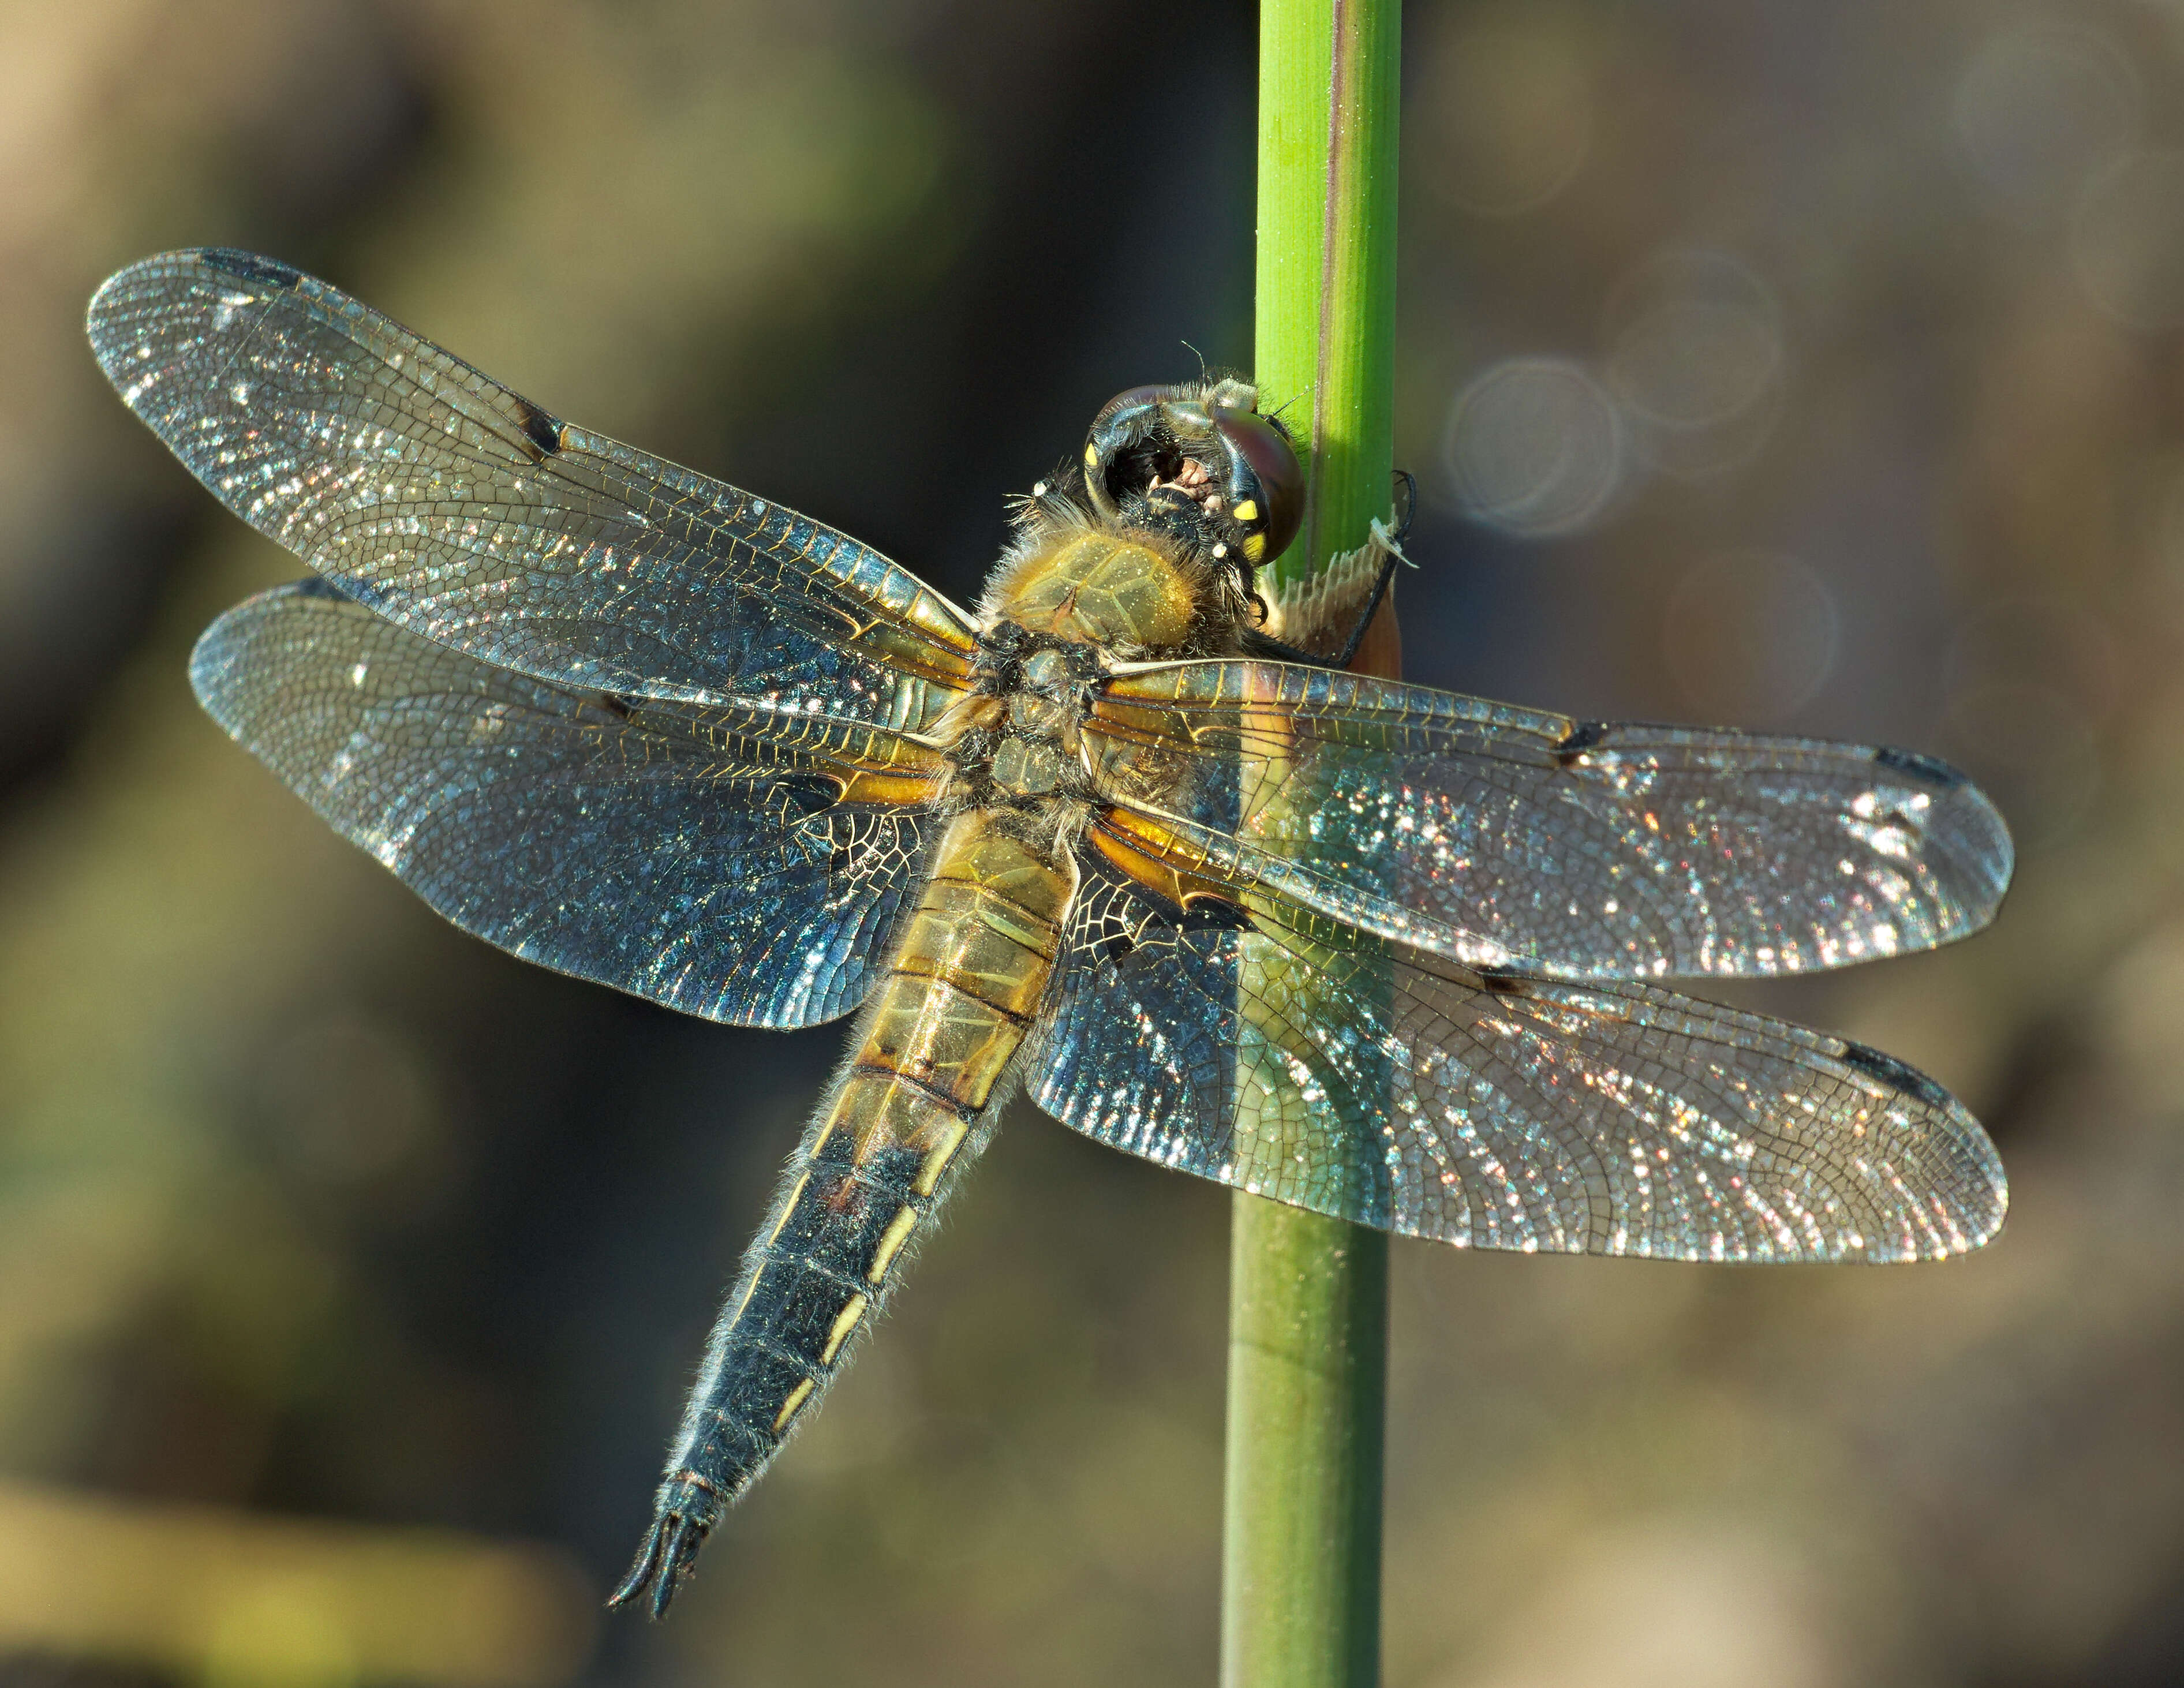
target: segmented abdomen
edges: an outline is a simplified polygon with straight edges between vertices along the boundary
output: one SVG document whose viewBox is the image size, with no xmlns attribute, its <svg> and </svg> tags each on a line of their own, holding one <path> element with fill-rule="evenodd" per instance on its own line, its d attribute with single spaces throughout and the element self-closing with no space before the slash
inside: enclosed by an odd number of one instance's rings
<svg viewBox="0 0 2184 1688">
<path fill-rule="evenodd" d="M 1043 993 L 1076 877 L 1073 862 L 1027 841 L 1006 811 L 972 811 L 955 819 L 937 849 L 928 883 L 859 1025 L 855 1053 L 813 1121 L 715 1330 L 658 1498 L 654 1530 L 616 1602 L 654 1585 L 654 1609 L 664 1611 L 677 1579 L 728 1503 L 749 1486 L 842 1366 L 850 1342 L 885 1300 L 912 1238 L 983 1145 L 986 1116 Z"/>
</svg>

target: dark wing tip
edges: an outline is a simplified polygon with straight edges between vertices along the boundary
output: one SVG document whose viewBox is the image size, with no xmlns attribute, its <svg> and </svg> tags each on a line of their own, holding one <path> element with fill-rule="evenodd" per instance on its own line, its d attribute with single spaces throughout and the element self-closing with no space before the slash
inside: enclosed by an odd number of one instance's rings
<svg viewBox="0 0 2184 1688">
<path fill-rule="evenodd" d="M 192 651 L 188 665 L 189 680 L 199 703 L 231 735 L 237 732 L 236 677 L 250 667 L 249 646 L 254 637 L 265 627 L 266 618 L 296 603 L 354 602 L 323 577 L 313 577 L 264 591 L 224 612 L 202 634 Z"/>
<path fill-rule="evenodd" d="M 259 289 L 292 290 L 305 280 L 301 271 L 258 255 L 225 248 L 187 248 L 145 258 L 109 276 L 95 292 L 86 309 L 85 329 L 99 368 L 131 407 L 174 447 L 170 425 L 145 409 L 148 403 L 157 410 L 160 401 L 147 397 L 165 388 L 163 349 L 169 351 L 180 324 L 197 325 L 205 299 L 192 292 L 231 288 L 238 282 Z"/>
<path fill-rule="evenodd" d="M 292 288 L 303 280 L 303 272 L 280 261 L 239 249 L 221 248 L 192 248 L 178 256 L 193 259 L 205 265 L 256 284 Z"/>
<path fill-rule="evenodd" d="M 103 330 L 118 314 L 132 313 L 148 289 L 175 287 L 176 278 L 194 270 L 211 270 L 257 287 L 292 290 L 307 279 L 302 271 L 277 260 L 237 249 L 218 248 L 182 248 L 137 260 L 108 277 L 94 292 L 86 314 L 86 325 L 103 364 L 111 374 Z"/>
<path fill-rule="evenodd" d="M 1946 1246 L 1918 1251 L 1924 1256 L 1968 1253 L 1986 1245 L 1999 1233 L 2006 1217 L 2008 1202 L 2008 1178 L 1990 1138 L 1962 1104 L 1936 1081 L 1900 1060 L 1868 1045 L 1844 1039 L 1838 1057 L 1847 1066 L 1910 1100 L 1928 1114 L 1937 1146 L 1956 1172 L 1950 1182 L 1954 1235 Z"/>
<path fill-rule="evenodd" d="M 1981 928 L 1993 919 L 2006 894 L 2014 871 L 2014 847 L 2006 822 L 1992 802 L 1963 772 L 1940 758 L 1884 745 L 1869 752 L 1872 764 L 1920 788 L 1932 809 L 1924 826 L 1929 864 L 1948 875 L 1965 917 L 1952 937 Z"/>
<path fill-rule="evenodd" d="M 1934 815 L 1930 834 L 1944 846 L 1964 877 L 1963 893 L 1975 927 L 1986 925 L 1997 914 L 2011 883 L 2015 866 L 2014 845 L 2007 822 L 1993 802 L 1981 789 L 1948 764 L 1922 758 L 1931 767 L 1925 776 L 1934 782 Z"/>
<path fill-rule="evenodd" d="M 1841 1058 L 1848 1065 L 1932 1108 L 1947 1112 L 1956 1106 L 1955 1100 L 1944 1088 L 1926 1075 L 1898 1059 L 1870 1046 L 1845 1039 Z"/>
<path fill-rule="evenodd" d="M 1970 781 L 1963 772 L 1940 758 L 1883 745 L 1872 750 L 1871 758 L 1878 765 L 1909 775 L 1944 789 L 1970 786 Z"/>
</svg>

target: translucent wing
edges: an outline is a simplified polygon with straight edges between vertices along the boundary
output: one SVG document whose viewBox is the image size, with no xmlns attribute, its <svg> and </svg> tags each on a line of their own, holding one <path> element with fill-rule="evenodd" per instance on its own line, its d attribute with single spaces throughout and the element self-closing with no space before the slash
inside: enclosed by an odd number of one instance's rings
<svg viewBox="0 0 2184 1688">
<path fill-rule="evenodd" d="M 335 289 L 270 260 L 219 249 L 152 258 L 110 277 L 91 303 L 88 331 L 99 361 L 125 400 L 222 502 L 362 602 L 416 632 L 499 664 L 569 686 L 916 730 L 961 687 L 975 644 L 963 614 L 886 559 L 821 523 L 558 421 L 470 366 Z"/>
<path fill-rule="evenodd" d="M 1899 1260 L 1954 1255 L 1981 1245 L 2001 1225 L 2007 1192 L 1999 1162 L 1976 1123 L 1932 1081 L 1865 1047 L 1635 983 L 1581 984 L 1471 971 L 1254 891 L 1240 905 L 1205 898 L 1179 910 L 1091 852 L 1026 1071 L 1034 1099 L 1078 1131 L 1145 1157 L 1299 1206 L 1391 1231 L 1479 1247 L 1735 1261 Z"/>
<path fill-rule="evenodd" d="M 926 817 L 909 801 L 843 801 L 844 794 L 877 788 L 905 800 L 927 788 L 914 749 L 894 768 L 875 769 L 882 734 L 858 741 L 862 760 L 826 746 L 741 737 L 734 714 L 558 688 L 431 643 L 312 580 L 249 599 L 214 622 L 193 654 L 191 678 L 208 711 L 338 830 L 375 855 L 455 924 L 525 958 L 712 1019 L 777 1028 L 813 1024 L 849 1011 L 861 998 L 918 878 Z"/>
<path fill-rule="evenodd" d="M 1591 723 L 1332 671 L 1250 660 L 1147 666 L 1106 681 L 1095 699 L 1087 737 L 1102 786 L 1161 847 L 1393 939 L 1474 965 L 1505 965 L 1585 979 L 1787 974 L 1930 947 L 1975 931 L 1993 916 L 2013 871 L 2013 848 L 2001 817 L 1980 791 L 1944 763 L 1900 752 L 1806 739 L 1662 727 Z"/>
</svg>

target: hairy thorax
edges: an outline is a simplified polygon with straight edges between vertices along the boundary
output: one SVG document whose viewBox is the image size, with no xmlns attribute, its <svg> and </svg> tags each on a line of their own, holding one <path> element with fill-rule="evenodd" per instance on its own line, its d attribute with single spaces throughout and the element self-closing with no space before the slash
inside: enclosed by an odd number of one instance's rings
<svg viewBox="0 0 2184 1688">
<path fill-rule="evenodd" d="M 1061 842 L 1073 837 L 1098 794 L 1078 742 L 1088 687 L 1112 662 L 1234 651 L 1237 616 L 1206 571 L 1156 535 L 1072 525 L 1039 534 L 1003 564 L 986 596 L 975 690 L 939 727 L 957 769 L 951 796 L 963 806 L 1015 811 L 1027 830 Z"/>
</svg>

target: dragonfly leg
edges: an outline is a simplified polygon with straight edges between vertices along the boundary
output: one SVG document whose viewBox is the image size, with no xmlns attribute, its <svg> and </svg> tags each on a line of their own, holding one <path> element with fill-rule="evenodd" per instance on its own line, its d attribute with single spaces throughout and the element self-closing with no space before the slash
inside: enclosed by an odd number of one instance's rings
<svg viewBox="0 0 2184 1688">
<path fill-rule="evenodd" d="M 1319 655 L 1246 627 L 1240 638 L 1246 653 L 1312 666 L 1346 670 L 1355 659 L 1389 589 L 1396 564 L 1401 560 L 1401 547 L 1415 518 L 1417 495 L 1416 480 L 1407 471 L 1397 471 L 1396 476 L 1406 489 L 1399 518 L 1392 534 L 1382 528 L 1376 532 L 1384 537 L 1379 566 L 1374 582 L 1339 652 L 1332 655 Z"/>
</svg>

